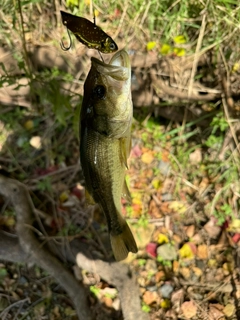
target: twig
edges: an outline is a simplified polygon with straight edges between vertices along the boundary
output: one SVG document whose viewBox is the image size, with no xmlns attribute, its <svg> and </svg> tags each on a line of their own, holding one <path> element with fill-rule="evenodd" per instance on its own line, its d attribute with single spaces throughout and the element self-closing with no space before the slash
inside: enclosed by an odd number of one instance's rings
<svg viewBox="0 0 240 320">
<path fill-rule="evenodd" d="M 21 305 L 25 303 L 25 302 L 29 302 L 30 304 L 30 300 L 29 297 L 22 300 L 19 300 L 13 303 L 9 306 L 4 309 L 0 314 L 0 319 L 4 320 L 6 315 L 9 310 L 18 305 L 21 304 Z"/>
<path fill-rule="evenodd" d="M 193 86 L 195 74 L 196 72 L 199 59 L 199 54 L 201 47 L 205 31 L 206 25 L 206 11 L 203 13 L 202 22 L 198 39 L 196 49 L 193 63 L 191 73 L 188 92 L 188 97 L 191 97 L 192 93 Z"/>
<path fill-rule="evenodd" d="M 20 16 L 21 25 L 22 33 L 22 37 L 23 49 L 26 61 L 27 64 L 29 77 L 31 78 L 31 69 L 30 65 L 31 66 L 29 58 L 27 51 L 25 36 L 24 23 L 22 11 L 22 5 L 20 0 L 18 0 L 18 4 Z"/>
</svg>

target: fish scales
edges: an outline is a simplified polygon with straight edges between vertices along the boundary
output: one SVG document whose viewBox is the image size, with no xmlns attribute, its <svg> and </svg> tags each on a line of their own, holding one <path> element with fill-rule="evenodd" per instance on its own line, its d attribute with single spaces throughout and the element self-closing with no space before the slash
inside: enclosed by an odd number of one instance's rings
<svg viewBox="0 0 240 320">
<path fill-rule="evenodd" d="M 130 132 L 132 117 L 132 106 L 130 84 L 131 71 L 129 58 L 127 52 L 123 50 L 114 55 L 109 64 L 106 64 L 92 57 L 92 66 L 84 85 L 84 95 L 81 112 L 80 157 L 82 168 L 86 186 L 86 197 L 89 203 L 98 203 L 105 215 L 107 222 L 112 248 L 116 260 L 121 260 L 127 257 L 129 251 L 137 253 L 137 248 L 136 243 L 129 227 L 121 214 L 121 198 L 122 194 L 127 194 L 125 179 L 127 160 L 130 150 Z"/>
</svg>

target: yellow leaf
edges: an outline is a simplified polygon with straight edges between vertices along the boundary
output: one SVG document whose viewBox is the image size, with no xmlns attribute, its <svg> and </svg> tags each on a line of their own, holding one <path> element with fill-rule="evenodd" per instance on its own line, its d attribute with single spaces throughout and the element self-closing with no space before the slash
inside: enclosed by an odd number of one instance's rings
<svg viewBox="0 0 240 320">
<path fill-rule="evenodd" d="M 240 67 L 240 65 L 238 62 L 234 64 L 232 68 L 232 72 L 235 72 L 239 71 Z"/>
<path fill-rule="evenodd" d="M 142 205 L 142 197 L 141 193 L 137 192 L 133 192 L 131 193 L 132 199 L 132 204 L 141 205 Z"/>
<path fill-rule="evenodd" d="M 147 50 L 149 51 L 155 48 L 156 46 L 156 42 L 154 41 L 150 42 L 148 42 L 146 46 Z"/>
<path fill-rule="evenodd" d="M 147 163 L 145 164 L 150 164 L 154 159 L 153 152 L 151 151 L 147 151 L 149 152 L 145 152 L 141 157 L 142 162 Z"/>
<path fill-rule="evenodd" d="M 4 225 L 10 227 L 14 226 L 16 222 L 15 218 L 13 217 L 6 217 L 5 222 L 4 220 Z"/>
<path fill-rule="evenodd" d="M 154 189 L 158 190 L 161 186 L 162 184 L 160 180 L 158 179 L 153 179 L 152 181 L 152 185 L 154 188 Z"/>
<path fill-rule="evenodd" d="M 228 226 L 227 231 L 232 232 L 240 233 L 240 219 L 235 219 L 229 224 L 229 228 Z"/>
<path fill-rule="evenodd" d="M 184 35 L 179 35 L 175 37 L 174 36 L 173 41 L 177 44 L 182 44 L 186 43 L 186 39 Z"/>
<path fill-rule="evenodd" d="M 173 50 L 173 51 L 176 55 L 180 57 L 180 56 L 184 56 L 186 53 L 186 52 L 184 48 L 179 48 L 175 47 Z"/>
<path fill-rule="evenodd" d="M 169 206 L 169 209 L 174 210 L 176 212 L 181 213 L 179 214 L 185 213 L 187 209 L 185 205 L 182 202 L 178 201 L 172 201 Z"/>
<path fill-rule="evenodd" d="M 236 311 L 235 308 L 236 307 L 232 304 L 228 304 L 224 307 L 223 312 L 227 317 L 232 317 Z"/>
<path fill-rule="evenodd" d="M 181 249 L 179 249 L 179 254 L 181 258 L 193 259 L 194 257 L 195 256 L 191 246 L 187 243 L 183 245 Z"/>
<path fill-rule="evenodd" d="M 168 237 L 164 234 L 160 233 L 158 236 L 158 240 L 157 241 L 159 244 L 168 243 L 169 241 Z"/>
<path fill-rule="evenodd" d="M 171 53 L 172 49 L 170 45 L 166 44 L 163 44 L 161 47 L 160 52 L 162 55 L 166 55 L 170 53 Z"/>
<path fill-rule="evenodd" d="M 165 299 L 160 302 L 160 307 L 164 309 L 169 309 L 171 307 L 171 303 L 169 299 Z"/>
<path fill-rule="evenodd" d="M 29 120 L 25 122 L 24 125 L 24 126 L 26 130 L 30 130 L 33 129 L 34 125 L 34 122 L 31 120 Z"/>
<path fill-rule="evenodd" d="M 62 202 L 62 203 L 67 201 L 69 197 L 69 196 L 68 192 L 65 191 L 61 193 L 59 197 L 60 202 Z"/>
</svg>

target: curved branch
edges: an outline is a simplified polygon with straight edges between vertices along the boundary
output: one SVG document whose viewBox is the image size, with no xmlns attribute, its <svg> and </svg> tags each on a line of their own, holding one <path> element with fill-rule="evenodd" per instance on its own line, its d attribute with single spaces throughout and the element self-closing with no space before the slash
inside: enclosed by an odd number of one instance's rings
<svg viewBox="0 0 240 320">
<path fill-rule="evenodd" d="M 68 269 L 63 266 L 61 262 L 42 246 L 35 236 L 31 228 L 32 223 L 34 219 L 34 206 L 28 192 L 27 188 L 19 182 L 0 175 L 0 194 L 9 199 L 11 202 L 17 214 L 17 224 L 16 228 L 20 244 L 23 250 L 28 257 L 29 258 L 44 269 L 56 279 L 64 288 L 72 300 L 76 309 L 79 319 L 86 320 L 93 320 L 87 301 L 87 295 L 83 284 L 79 283 Z"/>
</svg>

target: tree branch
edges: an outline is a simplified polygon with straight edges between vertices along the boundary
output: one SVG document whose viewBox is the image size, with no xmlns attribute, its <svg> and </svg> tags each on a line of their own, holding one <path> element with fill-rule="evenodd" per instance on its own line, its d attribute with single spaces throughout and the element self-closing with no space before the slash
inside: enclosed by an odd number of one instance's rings
<svg viewBox="0 0 240 320">
<path fill-rule="evenodd" d="M 34 234 L 31 227 L 34 217 L 34 206 L 28 192 L 27 188 L 19 182 L 0 175 L 0 194 L 9 199 L 11 202 L 17 214 L 17 223 L 16 228 L 21 247 L 30 260 L 33 261 L 40 266 L 56 279 L 64 288 L 72 300 L 76 309 L 79 319 L 86 320 L 93 320 L 87 301 L 87 294 L 83 285 L 77 281 L 69 270 L 63 266 L 61 262 L 55 257 L 45 248 L 41 244 L 37 239 Z"/>
</svg>

